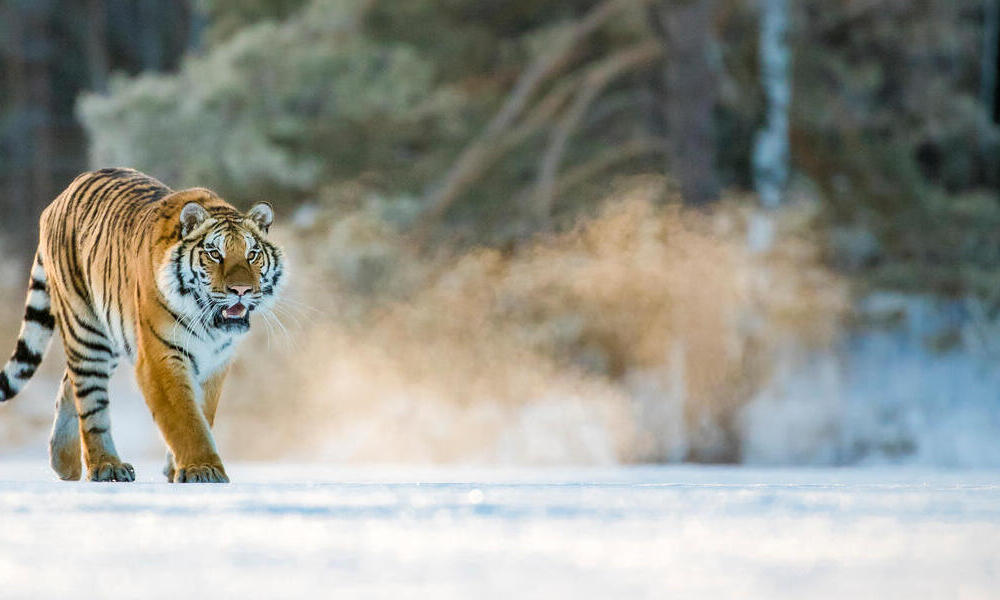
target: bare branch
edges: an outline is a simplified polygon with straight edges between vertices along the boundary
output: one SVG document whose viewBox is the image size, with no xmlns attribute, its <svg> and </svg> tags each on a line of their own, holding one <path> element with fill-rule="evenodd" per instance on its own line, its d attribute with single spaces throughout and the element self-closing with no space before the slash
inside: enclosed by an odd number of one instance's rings
<svg viewBox="0 0 1000 600">
<path fill-rule="evenodd" d="M 666 142 L 663 138 L 642 137 L 608 149 L 590 160 L 568 171 L 556 181 L 553 190 L 553 199 L 557 198 L 573 188 L 587 181 L 596 175 L 619 163 L 646 155 L 665 153 Z"/>
<path fill-rule="evenodd" d="M 436 185 L 428 197 L 428 207 L 417 228 L 422 229 L 439 219 L 484 169 L 489 157 L 495 154 L 492 150 L 498 140 L 518 119 L 524 111 L 530 99 L 547 80 L 566 66 L 578 44 L 626 8 L 643 4 L 646 0 L 605 0 L 593 8 L 571 28 L 552 50 L 540 56 L 524 71 L 498 113 L 491 120 L 482 134 L 465 149 L 440 184 Z"/>
<path fill-rule="evenodd" d="M 604 60 L 588 73 L 573 102 L 554 129 L 547 150 L 543 156 L 534 194 L 533 211 L 539 224 L 547 225 L 550 216 L 559 165 L 570 137 L 577 128 L 592 102 L 597 98 L 607 85 L 623 73 L 652 62 L 662 54 L 662 45 L 653 40 L 637 44 Z"/>
<path fill-rule="evenodd" d="M 519 125 L 501 135 L 495 136 L 491 144 L 481 144 L 472 149 L 474 153 L 466 152 L 467 167 L 460 172 L 461 179 L 456 179 L 456 184 L 465 189 L 479 178 L 497 159 L 551 122 L 560 109 L 566 102 L 579 84 L 579 78 L 571 78 L 560 83 L 537 103 L 532 110 Z M 418 247 L 424 246 L 436 221 L 444 211 L 445 207 L 439 212 L 425 213 L 415 226 L 413 235 Z"/>
</svg>

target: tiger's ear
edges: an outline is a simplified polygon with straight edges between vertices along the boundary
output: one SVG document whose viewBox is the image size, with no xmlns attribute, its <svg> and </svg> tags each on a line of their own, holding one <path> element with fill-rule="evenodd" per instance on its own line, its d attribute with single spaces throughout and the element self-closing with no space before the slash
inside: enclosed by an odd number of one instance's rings
<svg viewBox="0 0 1000 600">
<path fill-rule="evenodd" d="M 184 238 L 200 226 L 209 216 L 208 211 L 196 202 L 188 202 L 182 208 L 179 219 L 181 224 L 181 234 Z"/>
<path fill-rule="evenodd" d="M 258 202 L 247 212 L 246 216 L 254 222 L 263 233 L 267 233 L 269 228 L 273 221 L 274 215 L 273 209 L 269 203 L 265 202 Z"/>
</svg>

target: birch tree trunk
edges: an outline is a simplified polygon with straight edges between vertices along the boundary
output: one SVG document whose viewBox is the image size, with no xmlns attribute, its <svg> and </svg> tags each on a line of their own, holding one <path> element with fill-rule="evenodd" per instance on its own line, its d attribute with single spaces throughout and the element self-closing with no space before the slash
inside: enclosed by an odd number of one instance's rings
<svg viewBox="0 0 1000 600">
<path fill-rule="evenodd" d="M 774 208 L 781 204 L 787 182 L 789 169 L 789 109 L 791 98 L 790 73 L 790 50 L 787 42 L 788 20 L 788 9 L 787 0 L 759 0 L 760 17 L 759 55 L 761 83 L 766 98 L 767 106 L 764 128 L 758 133 L 754 148 L 753 164 L 755 186 L 763 207 Z"/>
</svg>

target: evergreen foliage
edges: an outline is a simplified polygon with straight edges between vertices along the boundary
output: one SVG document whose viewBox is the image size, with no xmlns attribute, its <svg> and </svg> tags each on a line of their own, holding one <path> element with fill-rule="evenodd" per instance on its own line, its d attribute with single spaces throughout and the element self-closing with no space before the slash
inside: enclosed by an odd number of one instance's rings
<svg viewBox="0 0 1000 600">
<path fill-rule="evenodd" d="M 175 74 L 114 78 L 109 95 L 89 95 L 78 107 L 92 142 L 93 164 L 132 164 L 177 185 L 208 184 L 239 200 L 266 196 L 288 209 L 303 201 L 348 202 L 344 187 L 360 185 L 379 195 L 382 206 L 430 197 L 463 149 L 479 136 L 532 61 L 557 47 L 571 26 L 596 6 L 593 1 L 480 3 L 469 0 L 390 2 L 315 0 L 206 3 L 211 25 L 204 55 L 189 57 Z M 992 224 L 1000 218 L 996 192 L 1000 133 L 978 100 L 983 13 L 979 0 L 910 2 L 890 0 L 838 4 L 809 0 L 791 4 L 792 99 L 790 119 L 793 197 L 811 196 L 825 208 L 831 262 L 879 286 L 960 294 L 1000 288 L 994 256 L 1000 255 L 1000 242 Z M 570 53 L 565 65 L 538 89 L 508 137 L 491 140 L 491 157 L 444 215 L 443 236 L 503 243 L 550 225 L 537 211 L 539 177 L 557 131 L 595 66 L 656 36 L 655 23 L 639 2 L 598 29 Z M 665 90 L 656 61 L 623 71 L 600 88 L 569 131 L 556 165 L 555 196 L 547 208 L 558 227 L 587 212 L 625 176 L 663 171 L 663 140 L 669 137 L 659 107 Z M 730 190 L 752 187 L 752 146 L 764 112 L 755 34 L 759 14 L 746 2 L 718 1 L 715 20 L 719 95 L 715 114 L 718 180 Z M 548 100 L 555 107 L 532 128 L 528 126 Z"/>
</svg>

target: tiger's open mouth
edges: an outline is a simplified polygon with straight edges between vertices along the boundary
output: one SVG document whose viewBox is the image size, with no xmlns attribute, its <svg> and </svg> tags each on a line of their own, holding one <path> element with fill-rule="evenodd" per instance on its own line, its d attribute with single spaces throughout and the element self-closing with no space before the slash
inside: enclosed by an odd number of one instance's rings
<svg viewBox="0 0 1000 600">
<path fill-rule="evenodd" d="M 252 308 L 240 302 L 228 307 L 222 307 L 219 311 L 215 313 L 214 322 L 215 327 L 226 331 L 237 332 L 246 331 L 250 327 L 249 318 L 249 314 Z"/>
<path fill-rule="evenodd" d="M 242 319 L 248 314 L 248 308 L 238 301 L 237 303 L 229 307 L 224 308 L 222 312 L 222 316 L 227 319 Z"/>
</svg>

